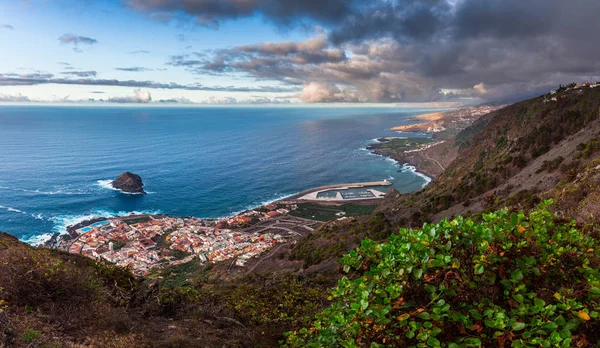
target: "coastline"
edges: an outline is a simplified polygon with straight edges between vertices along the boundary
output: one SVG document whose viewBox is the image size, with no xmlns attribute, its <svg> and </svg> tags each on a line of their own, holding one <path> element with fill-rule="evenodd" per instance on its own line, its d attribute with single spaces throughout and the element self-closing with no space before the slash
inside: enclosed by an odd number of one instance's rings
<svg viewBox="0 0 600 348">
<path fill-rule="evenodd" d="M 423 173 L 432 180 L 442 174 L 447 166 L 458 156 L 458 148 L 456 144 L 456 136 L 463 130 L 471 125 L 482 116 L 505 106 L 503 105 L 483 105 L 465 108 L 417 115 L 410 118 L 410 120 L 423 122 L 389 128 L 407 138 L 397 137 L 378 138 L 375 142 L 368 145 L 366 149 L 374 154 L 390 158 L 400 163 L 406 163 L 410 166 L 415 167 L 416 173 Z M 427 134 L 430 138 L 422 138 L 423 133 Z M 415 134 L 414 138 L 409 137 L 411 133 Z"/>
<path fill-rule="evenodd" d="M 425 187 L 434 180 L 438 173 L 422 165 L 423 163 L 418 157 L 412 156 L 406 156 L 380 150 L 376 146 L 384 143 L 388 139 L 405 139 L 407 136 L 391 137 L 375 139 L 379 144 L 371 144 L 365 149 L 372 155 L 381 156 L 399 165 L 398 172 L 412 172 L 424 179 L 424 183 L 421 188 Z M 44 245 L 48 246 L 55 245 L 62 239 L 74 238 L 74 230 L 94 223 L 100 221 L 104 221 L 115 217 L 124 216 L 119 214 L 112 216 L 99 216 L 91 218 L 88 214 L 85 219 L 77 221 L 74 224 L 63 227 L 60 231 L 55 231 L 48 233 L 46 237 L 37 241 L 36 245 Z M 229 214 L 210 218 L 198 217 L 201 219 L 211 219 L 216 220 L 234 217 L 242 215 L 247 212 L 268 204 L 288 201 L 298 198 L 304 194 L 320 189 L 332 188 L 349 184 L 338 184 L 311 188 L 300 192 L 293 193 L 277 196 L 271 199 L 246 206 L 243 210 L 232 212 Z M 374 204 L 379 201 L 375 199 L 364 199 L 362 200 L 340 201 L 331 202 L 318 200 L 318 204 L 343 204 L 347 203 L 366 204 Z M 97 180 L 96 185 L 108 190 L 130 195 L 136 195 L 115 188 L 110 185 L 111 180 Z M 411 119 L 417 120 L 422 115 L 417 115 Z M 133 216 L 140 212 L 131 212 L 129 216 Z M 158 214 L 166 217 L 171 215 Z M 143 214 L 151 216 L 154 214 Z"/>
<path fill-rule="evenodd" d="M 401 165 L 405 168 L 421 176 L 427 181 L 423 188 L 427 186 L 432 181 L 441 173 L 441 170 L 436 170 L 424 165 L 427 160 L 421 156 L 415 155 L 418 153 L 414 151 L 411 155 L 401 152 L 381 150 L 381 146 L 386 142 L 379 139 L 378 143 L 369 144 L 365 149 L 374 155 L 385 157 Z"/>
</svg>

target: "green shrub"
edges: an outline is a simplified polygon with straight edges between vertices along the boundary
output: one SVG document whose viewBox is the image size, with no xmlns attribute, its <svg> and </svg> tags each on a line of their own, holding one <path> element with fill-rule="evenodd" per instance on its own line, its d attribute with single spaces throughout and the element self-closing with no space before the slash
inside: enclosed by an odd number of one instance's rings
<svg viewBox="0 0 600 348">
<path fill-rule="evenodd" d="M 382 245 L 365 238 L 360 247 L 341 259 L 347 274 L 329 294 L 333 304 L 314 319 L 310 327 L 287 333 L 285 345 L 291 347 L 480 347 L 554 347 L 587 346 L 600 344 L 600 264 L 598 230 L 578 228 L 575 223 L 559 219 L 546 209 L 547 201 L 541 208 L 531 213 L 509 213 L 507 209 L 484 215 L 481 223 L 459 217 L 451 221 L 444 220 L 437 224 L 427 224 L 420 230 L 402 229 Z"/>
<path fill-rule="evenodd" d="M 36 330 L 32 329 L 28 328 L 30 329 L 26 329 L 24 334 L 22 338 L 23 342 L 30 343 L 34 341 L 41 336 L 41 332 L 40 332 Z"/>
<path fill-rule="evenodd" d="M 561 164 L 564 160 L 564 157 L 560 156 L 552 160 L 545 160 L 540 167 L 536 172 L 536 174 L 546 171 L 550 173 L 554 171 L 559 168 Z"/>
</svg>

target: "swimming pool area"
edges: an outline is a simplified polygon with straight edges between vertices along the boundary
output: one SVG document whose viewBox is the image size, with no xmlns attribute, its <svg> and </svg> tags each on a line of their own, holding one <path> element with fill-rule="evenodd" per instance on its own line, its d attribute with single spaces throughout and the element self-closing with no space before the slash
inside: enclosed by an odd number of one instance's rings
<svg viewBox="0 0 600 348">
<path fill-rule="evenodd" d="M 100 227 L 106 225 L 110 223 L 108 220 L 106 220 L 102 221 L 96 222 L 87 227 L 81 228 L 81 232 L 85 233 L 90 231 L 95 227 Z"/>
<path fill-rule="evenodd" d="M 109 224 L 109 221 L 107 220 L 103 220 L 105 221 L 101 221 L 91 224 L 91 226 L 96 227 L 104 226 L 105 225 Z"/>
</svg>

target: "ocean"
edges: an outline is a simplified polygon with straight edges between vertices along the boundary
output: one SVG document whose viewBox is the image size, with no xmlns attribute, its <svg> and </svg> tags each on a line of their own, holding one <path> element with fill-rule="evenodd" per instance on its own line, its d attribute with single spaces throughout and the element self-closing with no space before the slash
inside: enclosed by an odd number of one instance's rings
<svg viewBox="0 0 600 348">
<path fill-rule="evenodd" d="M 365 147 L 379 137 L 399 135 L 387 129 L 393 126 L 411 123 L 410 116 L 431 110 L 408 108 L 306 107 L 217 107 L 193 108 L 171 107 L 146 107 L 0 106 L 0 231 L 8 232 L 27 242 L 34 244 L 43 240 L 53 233 L 65 231 L 66 226 L 93 216 L 114 216 L 138 212 L 214 218 L 230 215 L 313 187 L 340 183 L 391 180 L 399 192 L 410 192 L 428 184 L 428 178 L 387 158 L 371 154 Z M 108 183 L 126 170 L 141 175 L 148 195 L 128 195 L 111 189 Z"/>
</svg>

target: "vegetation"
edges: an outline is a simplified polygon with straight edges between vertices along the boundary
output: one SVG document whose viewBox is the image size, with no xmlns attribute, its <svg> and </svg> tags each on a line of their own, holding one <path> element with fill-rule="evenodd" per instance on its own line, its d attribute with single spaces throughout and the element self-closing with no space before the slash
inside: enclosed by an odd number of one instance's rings
<svg viewBox="0 0 600 348">
<path fill-rule="evenodd" d="M 578 152 L 579 151 L 575 157 L 575 159 L 587 159 L 591 157 L 591 155 L 595 153 L 600 150 L 600 142 L 596 140 L 592 140 L 584 144 L 580 144 L 577 148 Z"/>
<path fill-rule="evenodd" d="M 125 246 L 127 245 L 127 243 L 123 241 L 111 240 L 112 243 L 113 241 L 113 250 L 117 251 L 121 249 Z"/>
<path fill-rule="evenodd" d="M 286 345 L 290 347 L 354 346 L 377 347 L 554 347 L 587 346 L 600 344 L 600 262 L 598 229 L 578 226 L 573 222 L 560 219 L 546 209 L 547 201 L 542 207 L 528 214 L 503 210 L 484 215 L 481 223 L 459 217 L 451 221 L 444 220 L 437 224 L 428 224 L 418 230 L 402 229 L 385 243 L 379 244 L 369 239 L 363 240 L 360 247 L 342 258 L 343 270 L 348 273 L 329 294 L 334 304 L 316 317 L 310 326 L 287 334 Z"/>
<path fill-rule="evenodd" d="M 136 218 L 128 219 L 124 219 L 123 222 L 125 222 L 127 224 L 131 225 L 139 223 L 151 221 L 152 219 L 149 217 L 145 216 L 145 217 Z"/>
<path fill-rule="evenodd" d="M 293 249 L 290 256 L 290 260 L 302 260 L 304 268 L 321 263 L 327 260 L 337 259 L 357 245 L 361 238 L 368 236 L 373 239 L 380 240 L 387 238 L 392 232 L 391 225 L 382 213 L 377 213 L 370 217 L 365 221 L 352 226 L 352 228 L 344 233 L 341 233 L 342 227 L 334 224 L 330 224 L 325 226 L 316 232 L 299 241 Z"/>
<path fill-rule="evenodd" d="M 427 137 L 423 137 L 419 138 L 391 138 L 390 140 L 377 145 L 379 150 L 383 152 L 394 151 L 404 151 L 413 149 L 419 146 L 431 143 L 435 141 L 434 139 Z"/>
<path fill-rule="evenodd" d="M 550 173 L 558 169 L 564 160 L 564 157 L 560 156 L 552 160 L 544 160 L 541 166 L 536 172 L 536 174 L 538 174 L 544 171 L 546 171 Z"/>
<path fill-rule="evenodd" d="M 376 205 L 345 204 L 338 206 L 330 205 L 329 206 L 311 203 L 300 203 L 296 210 L 291 211 L 290 215 L 298 217 L 322 221 L 330 221 L 344 216 L 348 217 L 352 217 L 372 214 L 376 207 Z"/>
</svg>

